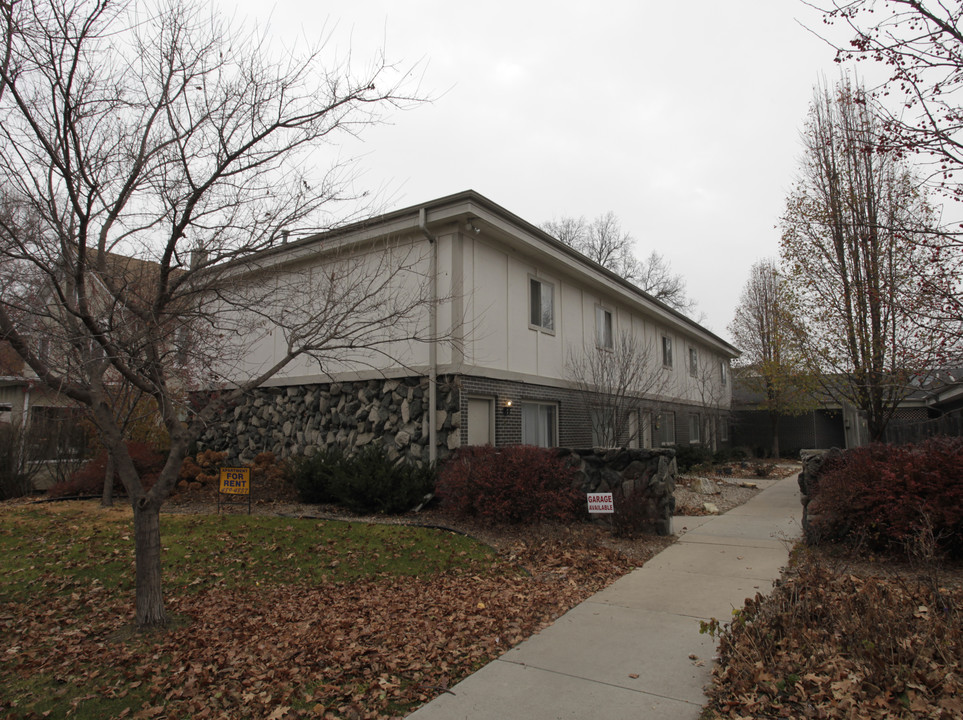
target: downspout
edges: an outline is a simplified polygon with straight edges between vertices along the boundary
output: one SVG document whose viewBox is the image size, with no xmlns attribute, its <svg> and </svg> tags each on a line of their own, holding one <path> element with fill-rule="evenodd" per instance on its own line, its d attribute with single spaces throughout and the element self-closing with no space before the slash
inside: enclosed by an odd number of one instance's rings
<svg viewBox="0 0 963 720">
<path fill-rule="evenodd" d="M 19 455 L 18 460 L 20 469 L 24 469 L 27 461 L 27 446 L 28 423 L 30 407 L 30 399 L 31 383 L 28 381 L 25 387 L 25 391 L 23 397 L 20 422 L 20 446 L 18 450 Z"/>
<path fill-rule="evenodd" d="M 429 460 L 433 465 L 437 460 L 437 246 L 436 239 L 427 228 L 426 219 L 426 210 L 422 206 L 419 210 L 418 226 L 431 245 L 431 252 L 429 262 L 430 287 L 429 324 L 429 377 L 428 400 L 429 410 L 428 414 L 429 436 Z"/>
</svg>

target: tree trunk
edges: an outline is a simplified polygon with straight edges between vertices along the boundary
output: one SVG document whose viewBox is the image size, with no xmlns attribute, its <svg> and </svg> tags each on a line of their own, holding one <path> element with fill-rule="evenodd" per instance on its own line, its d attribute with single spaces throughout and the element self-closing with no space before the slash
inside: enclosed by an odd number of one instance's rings
<svg viewBox="0 0 963 720">
<path fill-rule="evenodd" d="M 114 468 L 114 462 L 113 457 L 108 451 L 105 473 L 101 506 L 104 507 L 113 507 Z"/>
<path fill-rule="evenodd" d="M 771 411 L 770 415 L 772 442 L 772 457 L 777 460 L 780 456 L 779 429 L 779 414 Z"/>
<path fill-rule="evenodd" d="M 169 620 L 164 608 L 161 577 L 161 549 L 159 516 L 160 504 L 151 502 L 145 497 L 133 502 L 136 558 L 136 623 L 142 628 L 165 626 Z"/>
</svg>

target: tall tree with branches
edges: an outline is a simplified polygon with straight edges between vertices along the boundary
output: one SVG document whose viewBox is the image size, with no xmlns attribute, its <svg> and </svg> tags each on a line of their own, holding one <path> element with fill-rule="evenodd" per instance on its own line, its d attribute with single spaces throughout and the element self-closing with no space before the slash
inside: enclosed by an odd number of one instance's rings
<svg viewBox="0 0 963 720">
<path fill-rule="evenodd" d="M 22 0 L 2 6 L 3 46 L 0 61 L 0 182 L 11 207 L 0 224 L 0 333 L 46 385 L 87 408 L 130 498 L 134 513 L 136 560 L 136 621 L 143 627 L 167 623 L 161 584 L 160 508 L 173 488 L 190 445 L 224 408 L 298 359 L 311 358 L 323 371 L 347 354 L 388 352 L 393 340 L 424 337 L 424 317 L 432 300 L 423 289 L 426 262 L 413 242 L 402 239 L 361 247 L 331 243 L 322 249 L 325 270 L 292 272 L 281 265 L 288 227 L 320 227 L 331 203 L 345 198 L 343 167 L 320 173 L 321 150 L 344 133 L 357 133 L 386 110 L 412 101 L 399 89 L 409 81 L 379 58 L 361 74 L 326 60 L 324 48 L 276 56 L 264 42 L 197 6 L 173 0 L 116 3 L 108 0 Z M 152 488 L 145 487 L 126 448 L 118 383 L 153 401 L 171 441 L 166 463 Z M 263 339 L 279 350 L 268 365 L 253 366 L 245 345 Z M 197 404 L 187 403 L 192 390 L 217 388 L 217 392 L 193 395 Z"/>
<path fill-rule="evenodd" d="M 763 259 L 753 264 L 729 330 L 735 343 L 744 353 L 739 359 L 738 380 L 747 389 L 760 397 L 759 409 L 766 411 L 769 417 L 772 439 L 772 457 L 780 457 L 779 420 L 783 415 L 796 415 L 814 407 L 814 384 L 812 376 L 807 370 L 801 348 L 802 329 L 797 321 L 785 281 L 772 259 Z"/>
<path fill-rule="evenodd" d="M 799 179 L 788 198 L 782 222 L 781 250 L 795 307 L 806 324 L 806 351 L 812 370 L 827 380 L 825 389 L 864 412 L 872 440 L 881 440 L 887 423 L 910 388 L 910 381 L 939 363 L 948 341 L 940 326 L 921 327 L 916 320 L 940 302 L 931 289 L 942 281 L 939 247 L 926 247 L 910 239 L 931 227 L 932 211 L 916 177 L 895 153 L 879 152 L 879 122 L 862 89 L 843 79 L 834 89 L 817 88 L 803 138 L 806 151 Z"/>
<path fill-rule="evenodd" d="M 639 260 L 634 253 L 635 240 L 629 232 L 623 230 L 617 216 L 611 210 L 589 222 L 583 217 L 564 217 L 543 223 L 542 229 L 595 262 L 632 283 L 656 299 L 682 312 L 692 312 L 696 304 L 687 296 L 685 282 L 681 275 L 673 273 L 669 264 L 662 255 L 653 250 L 646 260 Z"/>
<path fill-rule="evenodd" d="M 835 0 L 827 4 L 816 3 L 828 24 L 842 25 L 852 33 L 848 45 L 836 46 L 837 62 L 854 60 L 874 63 L 885 68 L 889 76 L 869 94 L 880 120 L 878 144 L 881 151 L 910 157 L 926 172 L 925 182 L 952 201 L 963 202 L 963 97 L 963 6 L 958 2 L 936 2 L 917 0 Z M 929 290 L 943 301 L 920 316 L 920 325 L 951 325 L 957 332 L 955 351 L 958 363 L 963 337 L 963 287 L 954 279 L 963 276 L 963 229 L 958 205 L 951 203 L 942 215 L 933 217 L 932 227 L 920 235 L 908 235 L 909 239 L 922 245 L 937 245 L 944 274 L 943 282 L 931 284 Z"/>
</svg>

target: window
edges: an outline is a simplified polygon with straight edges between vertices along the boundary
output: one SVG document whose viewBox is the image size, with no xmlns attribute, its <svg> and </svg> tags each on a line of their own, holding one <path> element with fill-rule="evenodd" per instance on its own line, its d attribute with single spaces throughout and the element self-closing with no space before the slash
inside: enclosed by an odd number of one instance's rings
<svg viewBox="0 0 963 720">
<path fill-rule="evenodd" d="M 689 372 L 690 376 L 694 378 L 698 376 L 698 353 L 696 348 L 689 347 Z"/>
<path fill-rule="evenodd" d="M 530 277 L 530 325 L 545 330 L 554 331 L 554 310 L 553 285 Z"/>
<path fill-rule="evenodd" d="M 721 442 L 728 442 L 729 437 L 728 428 L 728 418 L 721 418 L 719 421 L 719 438 Z"/>
<path fill-rule="evenodd" d="M 689 416 L 689 439 L 690 443 L 697 443 L 701 442 L 701 420 L 699 414 L 691 413 Z"/>
<path fill-rule="evenodd" d="M 0 424 L 8 424 L 12 422 L 12 404 L 8 403 L 0 403 Z"/>
<path fill-rule="evenodd" d="M 617 446 L 615 435 L 616 431 L 613 414 L 611 409 L 592 409 L 590 412 L 590 417 L 592 428 L 592 441 L 593 447 L 608 448 L 613 448 Z"/>
<path fill-rule="evenodd" d="M 595 309 L 596 319 L 596 342 L 598 347 L 611 350 L 614 346 L 613 341 L 613 334 L 612 313 L 597 305 Z"/>
<path fill-rule="evenodd" d="M 722 386 L 727 386 L 728 366 L 726 361 L 720 361 L 720 377 Z"/>
<path fill-rule="evenodd" d="M 676 441 L 675 434 L 675 412 L 663 412 L 658 417 L 658 429 L 661 445 L 674 445 Z"/>
<path fill-rule="evenodd" d="M 553 447 L 557 446 L 556 437 L 556 426 L 557 408 L 554 404 L 532 403 L 519 403 L 521 418 L 522 444 L 533 445 L 544 447 Z"/>
<path fill-rule="evenodd" d="M 662 338 L 662 362 L 665 367 L 672 368 L 672 345 L 670 337 L 663 335 Z"/>
</svg>

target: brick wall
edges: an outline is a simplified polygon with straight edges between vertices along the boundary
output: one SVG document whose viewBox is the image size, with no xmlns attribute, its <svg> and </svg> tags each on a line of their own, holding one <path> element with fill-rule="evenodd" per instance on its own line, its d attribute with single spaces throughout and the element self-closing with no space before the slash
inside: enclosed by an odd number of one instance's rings
<svg viewBox="0 0 963 720">
<path fill-rule="evenodd" d="M 468 398 L 472 396 L 495 399 L 495 446 L 501 446 L 521 443 L 521 411 L 518 404 L 527 401 L 557 404 L 558 446 L 573 448 L 587 448 L 592 446 L 592 429 L 590 416 L 578 390 L 487 378 L 476 376 L 458 376 L 457 381 L 460 390 L 461 422 L 461 445 L 468 445 Z M 644 408 L 656 414 L 661 410 L 675 412 L 676 440 L 677 444 L 689 444 L 688 422 L 690 413 L 695 412 L 705 415 L 707 410 L 696 406 L 677 404 L 663 404 Z M 504 410 L 509 399 L 514 404 L 507 415 Z M 653 437 L 658 441 L 660 433 L 656 432 Z"/>
</svg>

